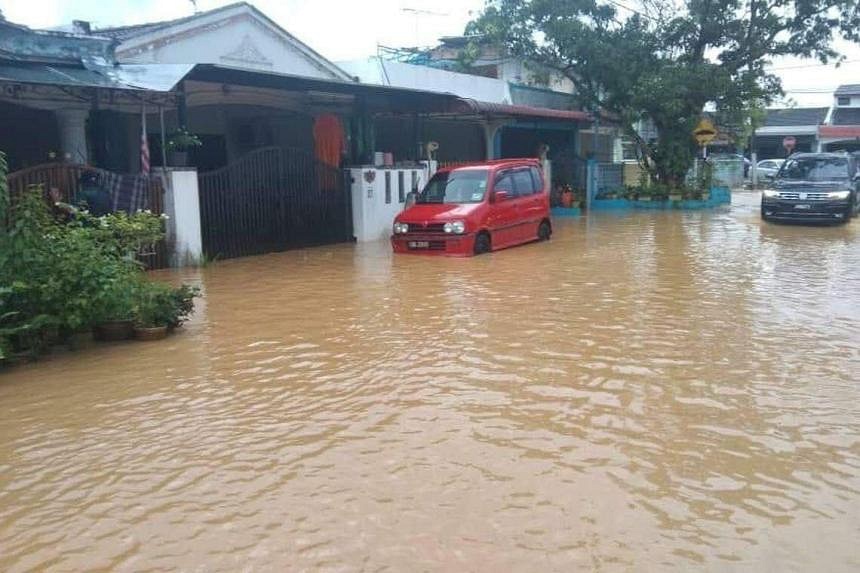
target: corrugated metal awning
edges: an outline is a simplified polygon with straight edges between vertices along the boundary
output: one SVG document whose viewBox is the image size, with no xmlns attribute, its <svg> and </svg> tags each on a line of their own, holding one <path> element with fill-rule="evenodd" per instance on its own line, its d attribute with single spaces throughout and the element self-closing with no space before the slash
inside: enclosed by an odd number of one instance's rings
<svg viewBox="0 0 860 573">
<path fill-rule="evenodd" d="M 71 87 L 79 87 L 167 92 L 174 88 L 193 68 L 193 64 L 124 64 L 113 66 L 96 66 L 86 67 L 60 66 L 44 64 L 23 63 L 19 65 L 0 65 L 0 82 L 35 84 Z"/>
<path fill-rule="evenodd" d="M 503 104 L 490 102 L 485 102 L 461 98 L 458 103 L 458 113 L 472 113 L 485 116 L 535 118 L 588 122 L 592 120 L 591 115 L 586 112 L 574 110 L 561 110 L 518 105 Z"/>
</svg>

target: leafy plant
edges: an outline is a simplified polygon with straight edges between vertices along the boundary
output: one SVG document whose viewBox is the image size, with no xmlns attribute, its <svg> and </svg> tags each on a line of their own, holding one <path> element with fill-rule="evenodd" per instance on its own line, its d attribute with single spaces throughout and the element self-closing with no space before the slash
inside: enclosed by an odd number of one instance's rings
<svg viewBox="0 0 860 573">
<path fill-rule="evenodd" d="M 163 219 L 147 212 L 129 216 L 119 213 L 96 217 L 84 211 L 67 210 L 68 220 L 56 220 L 39 187 L 31 187 L 9 207 L 0 232 L 0 362 L 13 354 L 28 353 L 36 355 L 59 330 L 68 333 L 87 329 L 100 322 L 135 318 L 139 312 L 141 293 L 151 285 L 133 255 L 138 249 L 163 237 Z M 170 322 L 178 325 L 193 309 L 193 291 L 166 288 L 163 297 L 171 305 Z M 10 205 L 0 169 L 0 205 Z"/>
<path fill-rule="evenodd" d="M 165 326 L 176 327 L 181 325 L 193 311 L 194 307 L 193 299 L 199 295 L 199 289 L 185 284 L 178 288 L 173 288 L 166 284 L 155 282 L 148 282 L 141 285 L 138 291 L 138 300 L 135 319 L 136 324 L 143 327 L 152 327 Z"/>
<path fill-rule="evenodd" d="M 166 143 L 165 147 L 168 152 L 173 151 L 182 152 L 194 148 L 202 146 L 202 142 L 199 137 L 193 134 L 184 127 L 181 127 L 170 135 Z"/>
<path fill-rule="evenodd" d="M 860 41 L 860 13 L 856 0 L 780 0 L 772 3 L 759 0 L 680 0 L 650 0 L 630 6 L 623 3 L 570 0 L 490 0 L 478 18 L 467 26 L 466 35 L 478 34 L 505 47 L 508 54 L 545 66 L 575 83 L 580 106 L 595 113 L 608 112 L 634 143 L 644 168 L 660 183 L 681 185 L 698 150 L 691 133 L 707 107 L 713 109 L 718 122 L 743 138 L 760 118 L 760 109 L 782 94 L 780 78 L 767 69 L 773 58 L 788 56 L 815 58 L 823 63 L 845 61 L 833 44 L 839 36 L 851 42 Z M 648 121 L 656 128 L 656 138 L 646 139 L 637 127 Z"/>
</svg>

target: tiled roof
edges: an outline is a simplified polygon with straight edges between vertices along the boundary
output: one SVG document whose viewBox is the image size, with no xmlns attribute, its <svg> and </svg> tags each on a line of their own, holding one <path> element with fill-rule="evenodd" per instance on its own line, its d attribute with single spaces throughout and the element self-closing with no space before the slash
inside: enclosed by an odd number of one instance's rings
<svg viewBox="0 0 860 573">
<path fill-rule="evenodd" d="M 211 10 L 172 20 L 153 22 L 135 25 L 103 28 L 93 30 L 93 35 L 103 36 L 112 38 L 123 41 L 163 28 L 186 22 L 204 16 L 232 9 L 238 6 L 247 5 L 244 1 L 227 5 Z"/>
<path fill-rule="evenodd" d="M 764 122 L 765 127 L 799 126 L 818 125 L 824 122 L 829 108 L 825 107 L 821 108 L 797 108 L 775 109 L 768 109 Z"/>
<path fill-rule="evenodd" d="M 860 108 L 840 108 L 835 108 L 831 123 L 833 125 L 860 125 Z"/>
<path fill-rule="evenodd" d="M 860 84 L 846 84 L 844 85 L 840 85 L 835 92 L 835 96 L 844 95 L 860 95 Z"/>
</svg>

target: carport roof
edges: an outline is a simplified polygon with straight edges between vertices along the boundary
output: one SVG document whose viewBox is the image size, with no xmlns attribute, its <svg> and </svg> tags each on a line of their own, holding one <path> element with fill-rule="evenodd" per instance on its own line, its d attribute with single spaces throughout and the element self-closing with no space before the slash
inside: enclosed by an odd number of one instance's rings
<svg viewBox="0 0 860 573">
<path fill-rule="evenodd" d="M 572 110 L 563 110 L 517 105 L 484 102 L 468 99 L 460 99 L 457 105 L 458 111 L 466 113 L 471 112 L 482 115 L 497 117 L 530 118 L 563 120 L 584 121 L 591 121 L 591 116 L 587 112 Z"/>
<path fill-rule="evenodd" d="M 824 122 L 829 108 L 825 107 L 818 108 L 795 108 L 767 109 L 766 116 L 764 122 L 764 127 L 778 127 L 819 125 Z"/>
</svg>

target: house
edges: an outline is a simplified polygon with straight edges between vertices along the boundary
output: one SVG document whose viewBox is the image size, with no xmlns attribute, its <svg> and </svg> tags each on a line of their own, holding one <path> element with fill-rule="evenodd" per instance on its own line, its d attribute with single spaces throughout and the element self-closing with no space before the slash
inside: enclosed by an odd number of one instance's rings
<svg viewBox="0 0 860 573">
<path fill-rule="evenodd" d="M 420 141 L 435 141 L 439 143 L 438 157 L 441 162 L 483 159 L 545 155 L 552 163 L 553 181 L 555 185 L 569 184 L 580 188 L 585 185 L 585 164 L 589 151 L 582 151 L 593 139 L 590 135 L 583 146 L 582 132 L 591 129 L 592 119 L 590 115 L 576 108 L 571 94 L 524 86 L 486 75 L 457 72 L 440 66 L 422 65 L 378 57 L 337 63 L 363 83 L 452 94 L 464 101 L 456 113 L 432 114 L 417 119 Z M 397 150 L 414 143 L 402 122 L 392 118 L 377 118 L 377 140 L 381 146 Z"/>
<path fill-rule="evenodd" d="M 819 141 L 818 136 L 819 128 L 827 119 L 829 112 L 829 107 L 817 107 L 813 108 L 776 108 L 767 110 L 761 127 L 756 128 L 752 149 L 756 153 L 759 160 L 763 159 L 784 158 L 788 153 L 783 145 L 783 141 L 786 137 L 793 136 L 796 142 L 794 151 L 803 152 L 810 152 L 819 150 Z"/>
<path fill-rule="evenodd" d="M 840 85 L 835 92 L 832 112 L 828 122 L 820 126 L 818 136 L 820 140 L 821 149 L 825 151 L 835 151 L 839 150 L 854 151 L 860 150 L 860 84 Z"/>
<path fill-rule="evenodd" d="M 114 39 L 118 44 L 115 49 L 116 60 L 121 63 L 152 64 L 215 64 L 251 70 L 289 74 L 316 79 L 352 81 L 345 72 L 290 34 L 252 5 L 240 2 L 174 20 L 119 27 L 106 27 L 91 30 L 93 35 Z"/>
<path fill-rule="evenodd" d="M 365 188 L 350 190 L 344 167 L 358 166 L 363 179 L 371 169 L 379 171 L 386 209 L 396 208 L 390 197 L 402 198 L 420 178 L 418 161 L 427 157 L 426 143 L 440 141 L 439 159 L 455 162 L 514 155 L 534 156 L 549 151 L 577 153 L 576 135 L 591 123 L 588 114 L 565 106 L 562 94 L 520 89 L 505 81 L 427 68 L 378 66 L 384 74 L 356 80 L 353 73 L 325 59 L 250 5 L 239 3 L 178 19 L 132 26 L 95 28 L 80 20 L 64 32 L 35 30 L 0 21 L 0 149 L 7 152 L 18 181 L 35 182 L 31 174 L 63 172 L 62 185 L 73 187 L 82 170 L 97 168 L 114 175 L 147 173 L 147 168 L 184 166 L 184 153 L 169 154 L 171 134 L 183 128 L 203 141 L 189 153 L 196 175 L 169 175 L 168 195 L 198 197 L 202 250 L 211 256 L 236 256 L 306 244 L 344 240 L 351 235 L 349 197 L 370 198 Z M 374 165 L 380 151 L 393 158 L 384 168 Z"/>
</svg>

